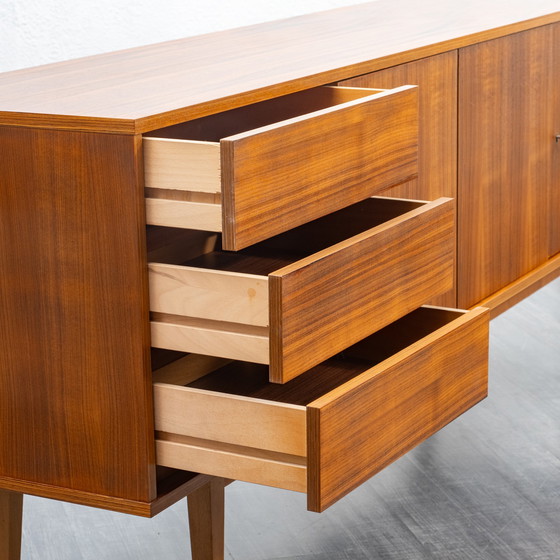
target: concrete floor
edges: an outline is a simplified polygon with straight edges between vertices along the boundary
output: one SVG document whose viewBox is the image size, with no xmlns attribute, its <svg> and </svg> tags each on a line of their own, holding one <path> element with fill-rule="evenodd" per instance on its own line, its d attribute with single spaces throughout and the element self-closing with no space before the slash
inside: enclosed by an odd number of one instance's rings
<svg viewBox="0 0 560 560">
<path fill-rule="evenodd" d="M 558 560 L 560 556 L 560 278 L 494 320 L 491 327 L 490 397 L 322 514 L 307 513 L 304 495 L 237 482 L 226 489 L 226 558 L 238 560 L 435 560 Z M 142 560 L 147 559 L 184 560 L 190 558 L 185 500 L 150 520 L 26 496 L 24 508 L 24 532 L 22 552 L 23 560 Z"/>
</svg>

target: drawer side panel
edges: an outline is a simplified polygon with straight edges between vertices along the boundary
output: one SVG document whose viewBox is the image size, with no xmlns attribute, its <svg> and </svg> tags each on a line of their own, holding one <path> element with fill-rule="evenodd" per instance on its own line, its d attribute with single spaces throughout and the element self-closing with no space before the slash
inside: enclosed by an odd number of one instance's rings
<svg viewBox="0 0 560 560">
<path fill-rule="evenodd" d="M 306 456 L 306 416 L 304 407 L 205 391 L 162 383 L 154 383 L 155 426 L 158 431 L 281 453 Z"/>
</svg>

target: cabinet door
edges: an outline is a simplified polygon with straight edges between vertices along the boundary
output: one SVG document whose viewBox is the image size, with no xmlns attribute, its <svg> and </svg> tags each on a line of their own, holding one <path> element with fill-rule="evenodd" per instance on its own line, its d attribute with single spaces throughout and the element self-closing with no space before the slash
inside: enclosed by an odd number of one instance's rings
<svg viewBox="0 0 560 560">
<path fill-rule="evenodd" d="M 391 88 L 409 84 L 419 85 L 419 119 L 418 178 L 383 192 L 384 196 L 408 198 L 423 200 L 434 200 L 442 196 L 456 198 L 457 169 L 457 50 L 441 54 L 354 78 L 341 83 L 344 86 L 376 88 Z M 434 299 L 431 303 L 456 307 L 455 289 Z"/>
<path fill-rule="evenodd" d="M 550 25 L 461 49 L 459 53 L 459 122 L 458 225 L 459 231 L 458 260 L 458 306 L 469 307 L 545 262 L 559 244 L 552 234 L 552 219 L 558 219 L 558 212 L 551 213 L 552 202 L 558 207 L 558 194 L 552 192 L 552 167 L 555 149 L 554 122 L 560 71 L 554 59 L 558 43 L 557 27 Z"/>
<path fill-rule="evenodd" d="M 560 24 L 556 24 L 552 26 L 553 32 L 553 45 L 555 45 L 553 52 L 554 59 L 552 65 L 555 73 L 552 75 L 553 83 L 550 93 L 552 99 L 554 114 L 554 131 L 555 140 L 553 148 L 553 164 L 551 168 L 549 198 L 549 256 L 552 256 L 560 252 L 560 47 Z"/>
<path fill-rule="evenodd" d="M 391 88 L 411 84 L 419 86 L 419 140 L 418 179 L 403 184 L 386 191 L 384 195 L 396 197 L 432 200 L 442 196 L 456 198 L 456 188 L 457 120 L 456 116 L 457 100 L 457 50 L 445 53 L 350 79 L 339 84 L 345 86 L 372 88 Z"/>
</svg>

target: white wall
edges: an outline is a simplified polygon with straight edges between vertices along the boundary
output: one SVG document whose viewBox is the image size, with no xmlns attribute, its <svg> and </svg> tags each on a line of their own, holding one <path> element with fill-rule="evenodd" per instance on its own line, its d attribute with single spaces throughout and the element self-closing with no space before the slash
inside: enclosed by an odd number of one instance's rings
<svg viewBox="0 0 560 560">
<path fill-rule="evenodd" d="M 84 0 L 0 0 L 0 72 L 27 67 L 199 34 L 343 6 L 361 3 L 365 0 Z"/>
</svg>

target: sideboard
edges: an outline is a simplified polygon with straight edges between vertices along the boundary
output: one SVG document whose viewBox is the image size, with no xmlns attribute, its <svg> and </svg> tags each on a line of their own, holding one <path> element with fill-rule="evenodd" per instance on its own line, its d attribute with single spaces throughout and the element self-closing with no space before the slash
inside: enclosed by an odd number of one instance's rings
<svg viewBox="0 0 560 560">
<path fill-rule="evenodd" d="M 223 494 L 228 481 L 239 479 L 308 493 L 308 509 L 320 512 L 486 396 L 488 320 L 560 274 L 560 11 L 553 0 L 469 2 L 382 0 L 347 8 L 8 73 L 0 77 L 0 560 L 16 560 L 20 556 L 22 494 L 30 494 L 150 517 L 187 495 L 194 559 L 223 559 Z"/>
</svg>

